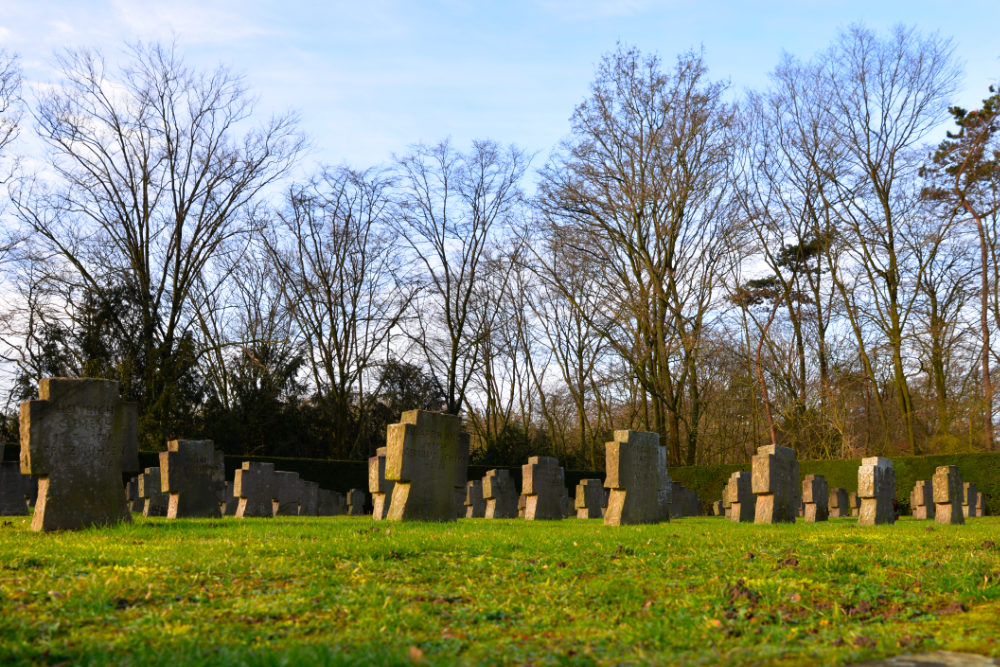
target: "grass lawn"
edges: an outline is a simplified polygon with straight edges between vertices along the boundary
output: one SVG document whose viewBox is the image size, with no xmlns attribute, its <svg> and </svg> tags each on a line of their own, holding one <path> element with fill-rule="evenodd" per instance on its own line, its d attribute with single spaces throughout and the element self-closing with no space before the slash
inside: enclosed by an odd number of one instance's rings
<svg viewBox="0 0 1000 667">
<path fill-rule="evenodd" d="M 173 665 L 180 664 L 588 664 L 645 663 L 682 664 L 837 664 L 903 653 L 942 649 L 1000 655 L 1000 519 L 987 516 L 953 528 L 907 518 L 890 527 L 858 527 L 854 518 L 790 526 L 757 526 L 710 518 L 685 519 L 654 526 L 610 528 L 597 519 L 548 522 L 465 520 L 450 524 L 385 523 L 358 517 L 194 520 L 168 521 L 137 516 L 134 524 L 72 533 L 40 534 L 29 531 L 29 518 L 0 518 L 0 664 L 36 663 Z"/>
</svg>

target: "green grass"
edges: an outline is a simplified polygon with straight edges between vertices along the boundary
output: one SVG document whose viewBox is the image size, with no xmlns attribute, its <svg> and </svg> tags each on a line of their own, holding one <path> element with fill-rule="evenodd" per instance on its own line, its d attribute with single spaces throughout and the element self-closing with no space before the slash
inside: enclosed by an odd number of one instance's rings
<svg viewBox="0 0 1000 667">
<path fill-rule="evenodd" d="M 904 519 L 894 526 L 861 528 L 853 518 L 790 526 L 755 526 L 711 518 L 685 519 L 655 526 L 608 528 L 598 520 L 549 522 L 465 520 L 452 524 L 401 524 L 346 517 L 167 521 L 138 517 L 133 525 L 57 534 L 31 533 L 26 517 L 0 520 L 0 664 L 37 663 L 170 665 L 183 664 L 406 664 L 410 663 L 583 664 L 650 663 L 679 664 L 836 664 L 902 653 L 946 649 L 1000 656 L 1000 519 L 987 517 L 954 527 Z"/>
</svg>

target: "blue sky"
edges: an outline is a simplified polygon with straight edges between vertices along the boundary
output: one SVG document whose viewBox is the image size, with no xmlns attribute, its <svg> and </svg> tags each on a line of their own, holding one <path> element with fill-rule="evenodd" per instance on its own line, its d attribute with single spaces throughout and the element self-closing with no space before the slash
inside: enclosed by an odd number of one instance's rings
<svg viewBox="0 0 1000 667">
<path fill-rule="evenodd" d="M 365 167 L 387 161 L 413 143 L 450 137 L 461 146 L 474 138 L 490 138 L 538 153 L 537 165 L 567 131 L 571 110 L 585 97 L 598 60 L 620 40 L 660 54 L 668 63 L 678 52 L 703 46 L 712 77 L 730 80 L 736 97 L 746 88 L 762 87 L 783 51 L 805 58 L 826 47 L 839 29 L 857 20 L 879 30 L 901 22 L 953 38 L 966 72 L 965 87 L 956 102 L 973 107 L 985 96 L 988 84 L 1000 80 L 1000 2 L 972 0 L 961 4 L 961 13 L 941 2 L 878 0 L 834 2 L 684 2 L 641 0 L 478 0 L 319 2 L 243 0 L 3 0 L 0 15 L 0 47 L 18 53 L 31 86 L 54 82 L 53 52 L 63 47 L 100 47 L 111 60 L 121 55 L 124 40 L 176 40 L 189 63 L 206 68 L 222 62 L 245 74 L 265 110 L 296 109 L 314 146 L 309 161 Z"/>
</svg>

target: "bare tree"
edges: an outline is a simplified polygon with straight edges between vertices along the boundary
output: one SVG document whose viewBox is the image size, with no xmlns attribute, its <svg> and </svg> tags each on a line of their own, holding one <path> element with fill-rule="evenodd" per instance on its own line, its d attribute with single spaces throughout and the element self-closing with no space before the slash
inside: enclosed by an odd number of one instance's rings
<svg viewBox="0 0 1000 667">
<path fill-rule="evenodd" d="M 733 109 L 721 99 L 726 86 L 709 81 L 701 54 L 682 53 L 669 73 L 661 70 L 659 58 L 621 47 L 601 60 L 590 97 L 577 107 L 571 119 L 572 133 L 541 172 L 538 202 L 563 250 L 588 256 L 586 264 L 598 271 L 595 283 L 601 286 L 601 302 L 617 327 L 601 332 L 622 357 L 644 391 L 643 424 L 661 434 L 673 463 L 696 461 L 701 411 L 699 354 L 722 264 L 732 259 L 727 190 Z M 590 318 L 593 312 L 583 303 L 575 302 L 581 313 Z M 565 284 L 563 293 L 572 300 L 575 290 Z M 560 273 L 550 269 L 546 273 L 558 280 Z"/>
<path fill-rule="evenodd" d="M 19 106 L 21 85 L 21 75 L 16 56 L 15 56 L 0 48 L 0 154 L 18 134 L 20 120 Z"/>
<path fill-rule="evenodd" d="M 422 273 L 423 294 L 414 306 L 411 336 L 422 352 L 430 369 L 444 385 L 447 411 L 456 415 L 463 407 L 471 379 L 480 366 L 479 345 L 489 331 L 502 303 L 488 300 L 490 291 L 481 289 L 488 271 L 499 270 L 501 275 L 490 278 L 502 285 L 509 279 L 514 263 L 488 263 L 491 252 L 510 231 L 522 200 L 520 182 L 530 158 L 514 146 L 505 149 L 491 141 L 476 141 L 467 153 L 457 151 L 446 141 L 433 146 L 419 145 L 398 161 L 401 191 L 399 198 L 397 230 L 409 247 Z"/>
<path fill-rule="evenodd" d="M 112 73 L 98 51 L 69 51 L 58 58 L 63 80 L 40 98 L 33 112 L 39 135 L 48 146 L 51 177 L 24 181 L 13 198 L 18 218 L 32 236 L 35 252 L 71 269 L 68 279 L 89 292 L 100 293 L 110 285 L 126 285 L 141 319 L 141 386 L 129 389 L 141 402 L 147 431 L 155 444 L 168 435 L 171 394 L 177 375 L 177 345 L 191 330 L 191 295 L 200 281 L 211 280 L 212 263 L 229 242 L 251 234 L 254 217 L 250 214 L 261 191 L 283 175 L 303 147 L 294 116 L 275 117 L 256 128 L 252 124 L 255 103 L 242 78 L 223 68 L 203 73 L 186 66 L 173 46 L 141 45 L 131 46 L 128 64 Z"/>
<path fill-rule="evenodd" d="M 291 188 L 286 208 L 280 215 L 280 229 L 266 237 L 266 244 L 284 290 L 286 308 L 306 341 L 312 387 L 329 418 L 328 453 L 335 456 L 362 457 L 371 453 L 358 449 L 362 441 L 366 395 L 373 393 L 365 387 L 380 356 L 388 355 L 390 340 L 414 294 L 406 279 L 399 248 L 389 225 L 391 179 L 384 173 L 374 170 L 360 172 L 344 167 L 328 170 L 308 185 Z"/>
</svg>

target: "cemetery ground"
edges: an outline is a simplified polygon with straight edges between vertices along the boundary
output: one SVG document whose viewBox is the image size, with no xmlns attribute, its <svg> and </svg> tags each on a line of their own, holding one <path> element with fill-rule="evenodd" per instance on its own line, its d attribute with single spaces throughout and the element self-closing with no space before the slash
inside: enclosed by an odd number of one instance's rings
<svg viewBox="0 0 1000 667">
<path fill-rule="evenodd" d="M 370 517 L 167 520 L 136 517 L 134 524 L 72 532 L 32 533 L 26 516 L 0 520 L 0 663 L 133 664 L 600 664 L 839 664 L 891 655 L 944 649 L 1000 656 L 1000 518 L 973 518 L 962 527 L 904 518 L 892 526 L 860 527 L 854 518 L 788 525 L 737 524 L 721 518 L 687 518 L 657 525 L 605 527 L 600 519 L 545 521 L 471 519 L 448 524 L 373 521 Z"/>
</svg>

